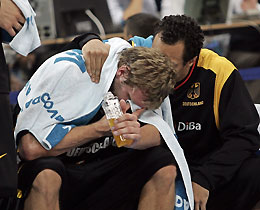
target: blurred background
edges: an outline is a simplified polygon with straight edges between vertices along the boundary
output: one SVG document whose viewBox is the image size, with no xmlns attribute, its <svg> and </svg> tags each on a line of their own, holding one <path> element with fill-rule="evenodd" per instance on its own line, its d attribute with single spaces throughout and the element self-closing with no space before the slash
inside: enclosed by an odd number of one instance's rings
<svg viewBox="0 0 260 210">
<path fill-rule="evenodd" d="M 147 14 L 153 16 L 154 20 L 163 18 L 165 15 L 176 14 L 186 14 L 196 19 L 201 25 L 206 37 L 204 47 L 211 49 L 221 55 L 225 56 L 233 62 L 241 74 L 255 103 L 260 103 L 260 4 L 259 0 L 151 0 L 50 0 L 29 0 L 36 14 L 36 21 L 42 44 L 43 45 L 31 53 L 26 57 L 17 54 L 7 45 L 3 44 L 11 77 L 10 83 L 11 87 L 11 102 L 37 69 L 47 58 L 60 51 L 62 47 L 76 36 L 83 33 L 92 32 L 99 34 L 104 39 L 116 36 L 126 38 L 124 27 L 128 23 L 128 19 L 132 16 L 141 13 Z M 143 29 L 152 33 L 154 24 L 151 20 L 142 19 L 142 16 L 138 16 L 139 22 L 135 25 L 136 27 L 144 25 Z"/>
</svg>

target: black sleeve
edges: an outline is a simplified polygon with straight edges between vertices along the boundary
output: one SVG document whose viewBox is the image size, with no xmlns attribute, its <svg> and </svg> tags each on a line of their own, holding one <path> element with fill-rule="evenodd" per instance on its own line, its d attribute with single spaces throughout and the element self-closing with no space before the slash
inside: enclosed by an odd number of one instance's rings
<svg viewBox="0 0 260 210">
<path fill-rule="evenodd" d="M 75 38 L 70 42 L 66 45 L 64 47 L 61 51 L 64 51 L 72 49 L 83 49 L 81 48 L 85 45 L 84 44 L 93 39 L 98 39 L 102 41 L 102 40 L 99 35 L 98 35 L 94 33 L 87 33 L 80 35 Z"/>
<path fill-rule="evenodd" d="M 197 168 L 192 178 L 193 181 L 210 190 L 212 190 L 222 186 L 229 182 L 234 176 L 244 161 L 248 158 L 254 156 L 260 145 L 260 138 L 257 129 L 259 122 L 259 116 L 245 85 L 238 71 L 235 70 L 230 76 L 223 87 L 220 98 L 219 108 L 220 130 L 219 129 L 220 134 L 219 138 L 223 145 L 215 151 L 201 167 Z"/>
<path fill-rule="evenodd" d="M 10 89 L 9 72 L 8 67 L 6 63 L 5 56 L 3 49 L 2 45 L 1 47 L 0 45 L 0 93 L 3 94 L 1 93 L 5 94 L 9 94 Z"/>
</svg>

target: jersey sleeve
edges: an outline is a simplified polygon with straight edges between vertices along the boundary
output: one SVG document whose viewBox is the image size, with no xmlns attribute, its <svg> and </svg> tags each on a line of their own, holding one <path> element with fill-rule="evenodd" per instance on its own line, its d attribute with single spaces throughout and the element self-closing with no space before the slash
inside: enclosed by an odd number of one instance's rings
<svg viewBox="0 0 260 210">
<path fill-rule="evenodd" d="M 259 116 L 245 85 L 238 71 L 234 70 L 227 80 L 222 89 L 220 97 L 219 108 L 219 119 L 220 125 L 219 132 L 220 130 L 219 140 L 223 145 L 215 151 L 202 166 L 196 168 L 193 174 L 192 179 L 193 181 L 210 190 L 215 189 L 228 183 L 235 175 L 245 160 L 255 154 L 258 150 L 260 146 L 260 137 L 257 128 L 259 124 Z"/>
<path fill-rule="evenodd" d="M 101 41 L 102 41 L 102 40 L 99 35 L 98 35 L 94 33 L 86 33 L 84 34 L 83 34 L 74 38 L 74 39 L 62 48 L 61 52 L 64 51 L 72 49 L 82 49 L 83 46 L 89 41 L 93 39 L 97 39 Z"/>
</svg>

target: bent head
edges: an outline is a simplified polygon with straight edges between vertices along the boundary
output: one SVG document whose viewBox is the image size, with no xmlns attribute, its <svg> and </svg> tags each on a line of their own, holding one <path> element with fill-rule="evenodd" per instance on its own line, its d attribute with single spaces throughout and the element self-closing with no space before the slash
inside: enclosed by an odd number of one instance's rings
<svg viewBox="0 0 260 210">
<path fill-rule="evenodd" d="M 184 79 L 188 73 L 190 68 L 193 64 L 198 56 L 202 47 L 203 47 L 204 36 L 201 28 L 198 24 L 193 18 L 183 15 L 172 15 L 166 16 L 156 25 L 154 36 L 153 47 L 158 49 L 169 57 L 176 66 L 177 75 L 177 81 Z"/>
<path fill-rule="evenodd" d="M 122 51 L 119 58 L 118 69 L 115 80 L 117 85 L 114 86 L 114 91 L 117 96 L 121 99 L 130 99 L 136 104 L 144 108 L 153 109 L 158 108 L 166 97 L 172 92 L 173 88 L 176 83 L 176 76 L 175 69 L 173 64 L 167 56 L 163 54 L 159 51 L 155 49 L 140 47 L 136 47 L 134 48 L 130 48 Z"/>
</svg>

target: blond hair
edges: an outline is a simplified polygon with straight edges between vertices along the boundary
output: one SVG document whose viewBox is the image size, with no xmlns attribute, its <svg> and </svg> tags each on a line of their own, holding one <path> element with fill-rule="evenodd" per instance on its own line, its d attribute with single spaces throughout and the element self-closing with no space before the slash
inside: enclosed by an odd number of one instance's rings
<svg viewBox="0 0 260 210">
<path fill-rule="evenodd" d="M 159 107 L 163 101 L 173 90 L 176 83 L 176 74 L 175 69 L 173 64 L 167 56 L 163 54 L 157 49 L 141 47 L 136 47 L 123 50 L 120 54 L 118 67 L 125 65 L 131 70 L 128 73 L 127 78 L 125 84 L 130 86 L 139 88 L 147 98 L 144 102 L 147 109 L 155 109 Z"/>
</svg>

